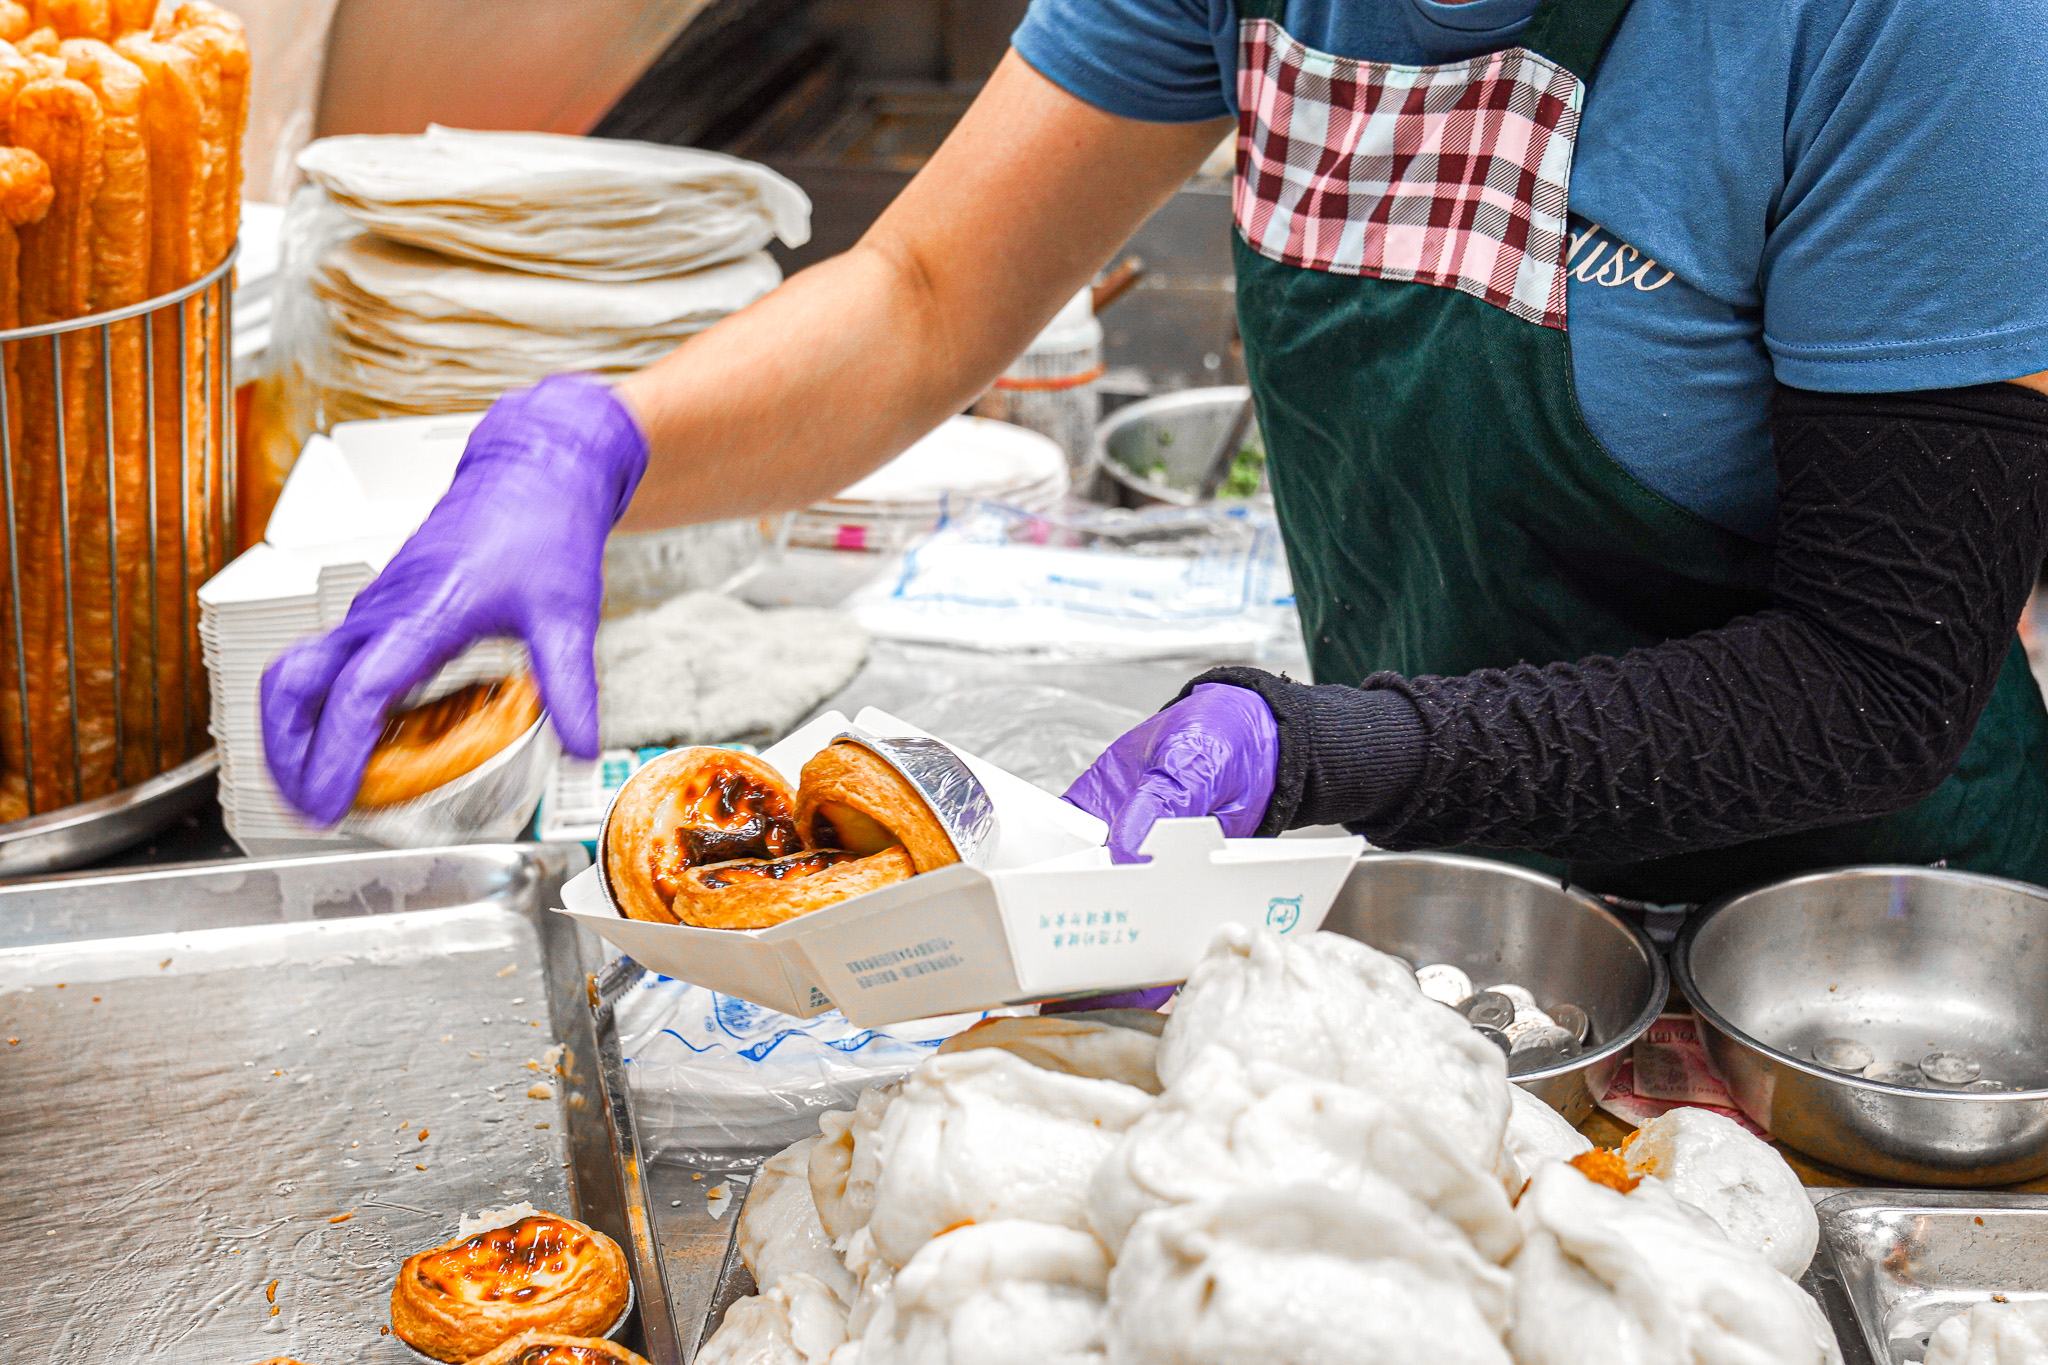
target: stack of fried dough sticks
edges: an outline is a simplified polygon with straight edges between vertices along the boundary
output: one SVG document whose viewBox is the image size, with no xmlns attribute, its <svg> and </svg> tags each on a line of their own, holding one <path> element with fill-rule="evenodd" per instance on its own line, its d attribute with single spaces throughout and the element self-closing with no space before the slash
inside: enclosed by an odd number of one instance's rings
<svg viewBox="0 0 2048 1365">
<path fill-rule="evenodd" d="M 206 714 L 193 593 L 230 555 L 226 469 L 225 287 L 208 287 L 182 303 L 122 322 L 4 343 L 6 494 L 14 514 L 0 517 L 8 589 L 0 592 L 0 821 L 108 795 L 174 766 L 203 747 Z M 203 0 L 0 0 L 0 329 L 38 326 L 131 307 L 194 283 L 224 259 L 236 239 L 250 61 L 239 20 Z"/>
</svg>

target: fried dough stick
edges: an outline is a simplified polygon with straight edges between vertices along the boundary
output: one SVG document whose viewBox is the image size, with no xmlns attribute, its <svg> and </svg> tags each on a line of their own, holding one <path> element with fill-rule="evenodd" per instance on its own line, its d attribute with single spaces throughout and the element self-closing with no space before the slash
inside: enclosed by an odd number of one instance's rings
<svg viewBox="0 0 2048 1365">
<path fill-rule="evenodd" d="M 149 648 L 148 465 L 142 319 L 112 324 L 106 331 L 108 351 L 95 389 L 111 380 L 113 401 L 99 405 L 97 421 L 113 414 L 112 460 L 104 459 L 105 445 L 95 446 L 92 472 L 100 491 L 91 503 L 101 513 L 92 525 L 80 525 L 74 514 L 74 560 L 81 544 L 90 547 L 93 604 L 107 608 L 103 633 L 97 615 L 81 642 L 82 672 L 92 672 L 95 700 L 106 704 L 92 715 L 95 755 L 104 737 L 111 765 L 96 763 L 88 787 L 103 781 L 110 792 L 156 772 L 151 741 L 154 664 Z M 102 41 L 72 38 L 61 46 L 71 77 L 93 89 L 100 101 L 104 121 L 102 182 L 93 206 L 93 277 L 89 311 L 97 313 L 128 307 L 149 298 L 150 218 L 150 169 L 144 118 L 146 81 L 140 68 Z M 104 512 L 110 477 L 116 529 L 110 531 Z"/>
<path fill-rule="evenodd" d="M 193 436 L 191 408 L 197 393 L 181 387 L 180 340 L 182 321 L 184 373 L 196 373 L 203 338 L 195 302 L 152 316 L 150 324 L 151 394 L 155 442 L 158 606 L 153 627 L 160 731 L 164 747 L 159 766 L 184 760 L 203 720 L 191 699 L 197 666 L 196 611 L 190 596 L 202 580 L 186 567 L 199 562 L 196 531 L 203 506 L 204 445 L 192 442 L 188 460 L 181 458 L 181 434 Z M 201 124 L 207 93 L 200 62 L 188 49 L 139 32 L 125 36 L 113 46 L 143 71 L 151 188 L 149 294 L 156 297 L 193 282 L 204 272 L 204 251 L 201 232 L 204 192 Z"/>
<path fill-rule="evenodd" d="M 158 19 L 157 40 L 188 50 L 198 62 L 206 104 L 199 124 L 206 148 L 200 239 L 203 269 L 212 269 L 228 255 L 239 229 L 243 133 L 247 119 L 249 54 L 240 19 L 203 0 L 187 0 Z M 201 319 L 201 361 L 187 371 L 188 410 L 194 417 L 193 448 L 205 454 L 203 469 L 228 471 L 222 452 L 228 436 L 226 404 L 208 401 L 226 390 L 221 344 L 226 322 L 217 308 L 195 303 Z M 233 552 L 226 539 L 232 489 L 202 480 L 199 505 L 218 509 L 218 521 L 210 511 L 205 524 L 222 528 L 223 536 L 203 546 L 208 572 L 224 564 Z"/>
<path fill-rule="evenodd" d="M 216 131 L 220 146 L 217 175 L 209 172 L 206 199 L 207 217 L 204 232 L 207 268 L 218 263 L 238 235 L 242 176 L 242 142 L 248 115 L 250 57 L 242 23 L 235 15 L 203 0 L 185 0 L 157 28 L 157 36 L 180 45 L 211 65 L 218 87 L 215 99 Z"/>
<path fill-rule="evenodd" d="M 0 148 L 0 331 L 21 325 L 18 285 L 19 248 L 18 227 L 38 221 L 48 212 L 53 196 L 47 165 L 31 151 Z M 22 752 L 22 679 L 16 666 L 13 592 L 0 592 L 0 821 L 27 816 L 28 755 Z M 23 526 L 28 525 L 21 480 L 21 394 L 15 367 L 15 347 L 7 347 L 0 357 L 0 382 L 5 384 L 6 439 L 14 457 L 16 510 Z M 0 516 L 0 566 L 16 529 Z M 11 111 L 16 86 L 0 86 L 1 107 Z"/>
<path fill-rule="evenodd" d="M 105 41 L 115 36 L 112 10 L 109 0 L 33 0 L 33 21 L 38 26 L 46 26 L 54 30 L 59 39 L 87 38 Z"/>
<path fill-rule="evenodd" d="M 30 707 L 35 743 L 33 782 L 38 809 L 48 809 L 83 798 L 83 756 L 73 741 L 72 658 L 67 647 L 67 627 L 76 633 L 76 588 L 89 574 L 74 574 L 74 600 L 67 605 L 60 496 L 75 502 L 83 494 L 93 426 L 89 411 L 98 348 L 91 334 L 66 338 L 61 344 L 61 372 L 53 362 L 52 347 L 45 339 L 24 343 L 19 357 L 23 426 L 17 471 L 27 476 L 30 522 L 20 527 L 23 588 L 36 591 L 33 608 L 24 597 Z M 98 99 L 87 86 L 64 77 L 41 77 L 28 83 L 17 96 L 11 119 L 11 143 L 37 154 L 48 166 L 54 193 L 50 210 L 41 221 L 20 229 L 21 323 L 31 326 L 73 318 L 88 310 L 92 281 L 91 222 L 103 171 L 104 122 Z M 60 373 L 64 396 L 60 409 L 56 391 Z M 60 432 L 66 457 L 59 461 Z"/>
<path fill-rule="evenodd" d="M 0 128 L 6 128 L 10 122 L 14 103 L 21 89 L 30 81 L 41 75 L 58 74 L 55 63 L 49 59 L 25 55 L 10 42 L 0 41 Z"/>
<path fill-rule="evenodd" d="M 24 733 L 11 590 L 0 592 L 0 720 L 0 758 L 0 820 L 28 815 L 28 773 L 35 759 L 33 725 Z M 52 198 L 48 169 L 35 154 L 9 150 L 6 155 L 6 225 L 0 273 L 0 328 L 20 326 L 18 226 L 42 219 Z M 35 480 L 24 462 L 22 394 L 17 371 L 21 344 L 7 346 L 1 359 L 7 400 L 7 436 L 14 452 L 16 508 L 23 534 L 24 567 L 33 570 L 35 525 L 28 507 Z M 0 41 L 0 131 L 8 128 L 17 95 L 24 86 L 41 75 L 54 73 L 59 64 L 53 58 L 25 55 L 8 42 Z M 31 24 L 27 9 L 0 11 L 0 22 L 25 31 Z M 40 629 L 39 619 L 22 622 L 24 654 L 28 654 L 29 636 Z M 23 601 L 32 608 L 35 600 L 32 587 Z M 41 649 L 41 636 L 36 635 L 35 649 Z"/>
</svg>

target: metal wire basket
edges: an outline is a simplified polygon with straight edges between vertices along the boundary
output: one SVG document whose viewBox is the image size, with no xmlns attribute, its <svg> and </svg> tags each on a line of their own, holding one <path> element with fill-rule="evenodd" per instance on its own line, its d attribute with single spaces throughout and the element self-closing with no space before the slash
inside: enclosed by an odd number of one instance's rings
<svg viewBox="0 0 2048 1365">
<path fill-rule="evenodd" d="M 201 659 L 195 591 L 238 551 L 231 305 L 234 250 L 219 265 L 187 286 L 128 307 L 0 334 L 0 501 L 4 501 L 7 591 L 0 595 L 0 814 L 15 817 L 0 824 L 0 875 L 21 875 L 77 865 L 154 833 L 203 798 L 215 766 L 207 740 L 207 678 Z"/>
</svg>

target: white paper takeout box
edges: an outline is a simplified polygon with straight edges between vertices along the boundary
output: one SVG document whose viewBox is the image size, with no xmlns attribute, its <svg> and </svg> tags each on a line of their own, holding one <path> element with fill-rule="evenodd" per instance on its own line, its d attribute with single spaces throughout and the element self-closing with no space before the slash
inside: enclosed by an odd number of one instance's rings
<svg viewBox="0 0 2048 1365">
<path fill-rule="evenodd" d="M 719 930 L 624 919 L 612 909 L 592 867 L 563 887 L 564 910 L 653 970 L 802 1018 L 837 1006 L 851 1021 L 865 1026 L 1072 995 L 1182 981 L 1223 923 L 1265 925 L 1288 935 L 1317 930 L 1364 844 L 1362 839 L 1225 839 L 1212 818 L 1161 821 L 1143 845 L 1149 864 L 1111 865 L 1103 822 L 982 759 L 960 753 L 995 803 L 1000 839 L 988 869 L 951 865 L 760 930 Z M 794 785 L 803 764 L 848 725 L 833 711 L 797 731 L 761 755 Z M 877 736 L 911 736 L 925 732 L 870 707 L 854 723 Z"/>
</svg>

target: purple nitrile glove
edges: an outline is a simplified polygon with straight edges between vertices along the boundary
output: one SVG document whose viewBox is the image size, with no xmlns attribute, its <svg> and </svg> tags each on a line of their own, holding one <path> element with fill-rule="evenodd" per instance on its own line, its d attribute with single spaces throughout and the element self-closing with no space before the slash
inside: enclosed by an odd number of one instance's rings
<svg viewBox="0 0 2048 1365">
<path fill-rule="evenodd" d="M 1157 819 L 1214 815 L 1228 837 L 1246 837 L 1255 832 L 1265 816 L 1277 779 L 1280 746 L 1278 726 L 1264 699 L 1250 690 L 1220 682 L 1197 685 L 1188 696 L 1151 717 L 1118 739 L 1065 793 L 1065 799 L 1109 824 L 1108 844 L 1115 862 L 1139 861 L 1138 850 Z"/>
<path fill-rule="evenodd" d="M 487 636 L 516 635 L 528 645 L 539 690 L 565 751 L 585 759 L 598 756 L 598 730 L 594 643 L 602 600 L 602 553 L 609 530 L 623 513 L 647 465 L 648 447 L 635 419 L 609 388 L 591 378 L 564 375 L 506 394 L 490 409 L 469 439 L 448 491 L 384 570 L 356 597 L 343 623 L 325 635 L 296 642 L 269 664 L 261 682 L 261 712 L 267 762 L 282 794 L 315 821 L 331 825 L 350 807 L 390 706 L 472 643 Z"/>
<path fill-rule="evenodd" d="M 1047 1002 L 1040 1006 L 1041 1015 L 1111 1009 L 1143 1009 L 1156 1011 L 1175 995 L 1179 987 L 1171 984 L 1162 986 L 1098 996 Z"/>
<path fill-rule="evenodd" d="M 1107 822 L 1111 857 L 1120 864 L 1140 861 L 1139 849 L 1156 819 L 1215 815 L 1228 837 L 1249 837 L 1263 820 L 1275 788 L 1280 748 L 1278 725 L 1264 700 L 1251 690 L 1221 683 L 1199 684 L 1188 696 L 1151 717 L 1118 739 L 1065 793 L 1064 799 Z M 1045 1004 L 1041 1014 L 1121 1007 L 1157 1009 L 1178 989 L 1171 985 Z"/>
</svg>

